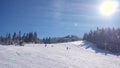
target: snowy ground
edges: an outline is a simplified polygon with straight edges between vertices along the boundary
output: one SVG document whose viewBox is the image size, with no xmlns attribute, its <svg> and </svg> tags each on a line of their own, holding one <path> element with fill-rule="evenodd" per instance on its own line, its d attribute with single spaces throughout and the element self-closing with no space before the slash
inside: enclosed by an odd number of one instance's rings
<svg viewBox="0 0 120 68">
<path fill-rule="evenodd" d="M 90 44 L 82 41 L 78 41 L 74 42 L 67 43 L 55 44 L 48 44 L 46 48 L 44 44 L 27 44 L 24 46 L 0 46 L 0 68 L 120 68 L 120 56 L 118 56 L 110 54 L 105 55 L 102 50 L 97 49 L 97 48 Z M 68 51 L 67 48 L 67 47 L 69 47 Z"/>
</svg>

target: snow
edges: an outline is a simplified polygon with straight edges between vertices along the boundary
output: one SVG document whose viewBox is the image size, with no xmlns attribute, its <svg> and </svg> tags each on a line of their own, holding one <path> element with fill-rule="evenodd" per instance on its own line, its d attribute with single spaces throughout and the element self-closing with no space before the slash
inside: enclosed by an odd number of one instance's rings
<svg viewBox="0 0 120 68">
<path fill-rule="evenodd" d="M 77 41 L 73 42 L 64 43 L 52 44 L 47 44 L 47 47 L 45 47 L 45 44 L 27 44 L 24 46 L 1 46 L 0 44 L 0 68 L 119 68 L 120 66 L 120 56 L 112 55 L 114 54 L 109 54 L 105 55 L 103 50 L 98 49 L 92 44 L 88 42 L 84 41 Z M 67 47 L 69 48 L 68 50 L 66 49 Z"/>
</svg>

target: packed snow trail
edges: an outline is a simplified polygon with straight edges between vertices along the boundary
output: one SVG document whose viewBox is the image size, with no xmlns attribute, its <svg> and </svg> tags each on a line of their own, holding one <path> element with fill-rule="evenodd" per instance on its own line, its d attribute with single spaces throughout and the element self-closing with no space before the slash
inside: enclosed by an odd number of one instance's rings
<svg viewBox="0 0 120 68">
<path fill-rule="evenodd" d="M 120 56 L 118 56 L 110 54 L 105 55 L 102 51 L 104 52 L 105 51 L 96 48 L 96 47 L 89 43 L 82 41 L 77 41 L 75 42 L 64 43 L 54 44 L 47 44 L 46 48 L 45 45 L 46 44 L 27 44 L 24 46 L 4 46 L 0 45 L 0 68 L 119 68 L 120 66 Z M 95 51 L 96 50 L 98 51 Z"/>
</svg>

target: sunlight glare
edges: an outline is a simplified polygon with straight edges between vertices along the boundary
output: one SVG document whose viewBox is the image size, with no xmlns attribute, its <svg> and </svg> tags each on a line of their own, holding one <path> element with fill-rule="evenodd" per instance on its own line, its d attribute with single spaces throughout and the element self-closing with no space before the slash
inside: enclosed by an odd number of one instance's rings
<svg viewBox="0 0 120 68">
<path fill-rule="evenodd" d="M 103 2 L 100 6 L 100 10 L 101 14 L 106 15 L 104 16 L 109 16 L 116 12 L 118 7 L 118 2 L 116 1 L 107 1 Z"/>
</svg>

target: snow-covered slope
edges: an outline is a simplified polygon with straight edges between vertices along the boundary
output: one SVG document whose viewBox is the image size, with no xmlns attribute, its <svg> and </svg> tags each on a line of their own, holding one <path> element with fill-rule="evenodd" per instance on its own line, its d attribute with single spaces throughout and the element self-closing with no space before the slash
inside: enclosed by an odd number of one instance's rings
<svg viewBox="0 0 120 68">
<path fill-rule="evenodd" d="M 0 46 L 0 68 L 119 68 L 120 66 L 120 56 L 118 56 L 110 54 L 105 55 L 104 53 L 100 53 L 103 51 L 98 49 L 91 44 L 86 42 L 81 41 L 78 41 L 74 42 L 67 43 L 53 44 L 48 44 L 46 48 L 44 44 L 27 44 L 24 46 Z M 67 49 L 68 47 L 68 51 Z"/>
</svg>

